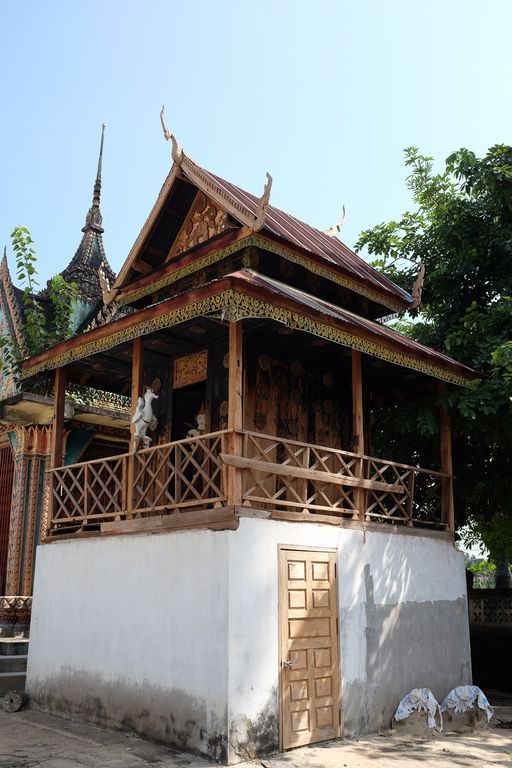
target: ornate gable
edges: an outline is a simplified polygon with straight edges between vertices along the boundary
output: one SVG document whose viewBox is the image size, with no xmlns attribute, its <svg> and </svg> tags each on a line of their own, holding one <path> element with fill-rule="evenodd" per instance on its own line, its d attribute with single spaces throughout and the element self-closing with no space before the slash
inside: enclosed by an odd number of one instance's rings
<svg viewBox="0 0 512 768">
<path fill-rule="evenodd" d="M 234 225 L 228 213 L 221 208 L 202 192 L 198 191 L 191 208 L 170 250 L 167 261 L 171 260 L 188 250 L 220 234 Z"/>
</svg>

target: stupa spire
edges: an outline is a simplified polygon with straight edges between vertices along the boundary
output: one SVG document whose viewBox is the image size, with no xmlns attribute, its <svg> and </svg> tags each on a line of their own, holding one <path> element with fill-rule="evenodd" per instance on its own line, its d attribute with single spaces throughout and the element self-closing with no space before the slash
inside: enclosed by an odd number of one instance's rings
<svg viewBox="0 0 512 768">
<path fill-rule="evenodd" d="M 101 187 L 102 163 L 104 139 L 105 124 L 103 124 L 102 129 L 98 162 L 97 171 L 93 192 L 92 204 L 87 214 L 85 225 L 82 231 L 86 232 L 91 229 L 93 229 L 103 234 L 102 221 L 102 217 L 100 209 Z"/>
</svg>

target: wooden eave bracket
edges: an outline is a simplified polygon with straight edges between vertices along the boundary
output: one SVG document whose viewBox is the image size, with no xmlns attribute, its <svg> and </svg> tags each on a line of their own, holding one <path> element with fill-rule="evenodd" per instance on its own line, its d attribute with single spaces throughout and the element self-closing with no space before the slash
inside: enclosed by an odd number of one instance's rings
<svg viewBox="0 0 512 768">
<path fill-rule="evenodd" d="M 256 232 L 262 229 L 265 223 L 266 212 L 269 202 L 273 178 L 267 171 L 266 176 L 267 180 L 264 187 L 263 193 L 258 202 L 258 210 L 256 216 L 248 212 L 247 208 L 241 204 L 230 195 L 211 182 L 206 176 L 202 170 L 184 151 L 173 134 L 169 131 L 164 118 L 165 106 L 161 107 L 160 118 L 165 139 L 172 141 L 172 158 L 174 162 L 188 179 L 197 185 L 200 190 L 222 207 L 243 225 Z"/>
</svg>

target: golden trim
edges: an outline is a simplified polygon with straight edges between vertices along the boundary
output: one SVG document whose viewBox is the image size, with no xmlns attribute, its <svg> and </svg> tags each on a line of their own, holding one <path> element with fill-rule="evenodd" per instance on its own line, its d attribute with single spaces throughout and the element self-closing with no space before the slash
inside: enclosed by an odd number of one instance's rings
<svg viewBox="0 0 512 768">
<path fill-rule="evenodd" d="M 128 304 L 155 292 L 179 280 L 214 264 L 246 247 L 255 246 L 280 256 L 292 263 L 300 266 L 319 276 L 351 290 L 394 311 L 404 310 L 404 304 L 389 299 L 378 292 L 363 286 L 342 275 L 338 274 L 332 269 L 315 264 L 306 257 L 292 251 L 260 235 L 253 234 L 222 249 L 207 254 L 196 261 L 132 292 L 125 294 L 118 299 L 120 305 Z"/>
<path fill-rule="evenodd" d="M 255 299 L 232 289 L 228 289 L 216 295 L 206 298 L 140 323 L 94 341 L 84 343 L 66 353 L 62 353 L 44 361 L 21 373 L 23 378 L 28 378 L 44 370 L 51 370 L 117 346 L 123 342 L 215 312 L 223 311 L 224 319 L 234 321 L 251 318 L 267 318 L 283 324 L 293 329 L 305 332 L 365 353 L 400 366 L 412 369 L 451 383 L 463 386 L 470 386 L 471 379 L 437 365 L 420 360 L 405 353 L 392 350 L 377 342 L 368 340 L 297 313 L 259 299 Z"/>
<path fill-rule="evenodd" d="M 176 389 L 195 384 L 206 380 L 207 376 L 207 366 L 208 354 L 207 349 L 197 353 L 175 359 L 173 369 L 173 388 Z"/>
</svg>

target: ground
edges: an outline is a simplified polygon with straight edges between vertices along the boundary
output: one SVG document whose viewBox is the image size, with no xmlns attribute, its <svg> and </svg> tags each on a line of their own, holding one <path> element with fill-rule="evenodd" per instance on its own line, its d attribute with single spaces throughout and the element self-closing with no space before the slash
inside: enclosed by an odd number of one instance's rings
<svg viewBox="0 0 512 768">
<path fill-rule="evenodd" d="M 15 713 L 7 713 L 0 709 L 0 768 L 100 768 L 143 768 L 148 765 L 163 768 L 209 768 L 212 764 L 202 760 L 138 738 L 130 734 L 105 730 L 46 715 L 30 709 Z M 489 768 L 494 765 L 512 768 L 512 730 L 493 727 L 474 734 L 445 736 L 430 740 L 408 740 L 397 734 L 376 735 L 362 738 L 331 742 L 299 749 L 262 761 L 267 768 L 409 768 L 424 766 L 435 768 Z M 512 720 L 512 707 L 497 708 L 495 722 Z M 260 761 L 246 764 L 247 768 L 261 768 Z"/>
</svg>

